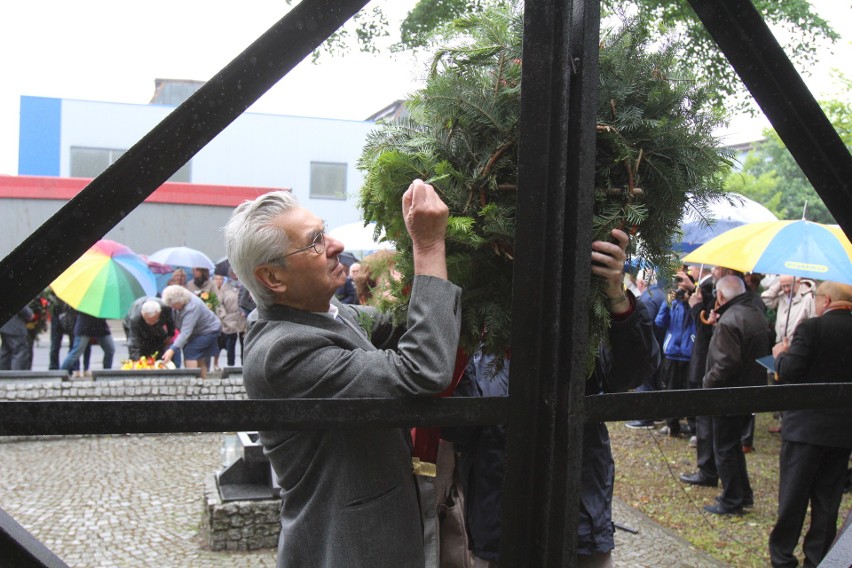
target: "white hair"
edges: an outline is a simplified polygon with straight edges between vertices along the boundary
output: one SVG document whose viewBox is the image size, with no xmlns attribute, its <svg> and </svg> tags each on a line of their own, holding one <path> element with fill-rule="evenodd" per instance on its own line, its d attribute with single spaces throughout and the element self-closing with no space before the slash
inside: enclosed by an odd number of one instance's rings
<svg viewBox="0 0 852 568">
<path fill-rule="evenodd" d="M 716 284 L 716 289 L 722 294 L 726 301 L 734 298 L 746 292 L 746 287 L 744 282 L 740 277 L 732 275 L 728 275 L 721 278 Z"/>
<path fill-rule="evenodd" d="M 161 298 L 162 300 L 167 306 L 172 307 L 176 304 L 181 303 L 185 305 L 189 303 L 193 294 L 185 287 L 178 285 L 169 285 L 163 290 Z"/>
<path fill-rule="evenodd" d="M 142 305 L 140 309 L 141 314 L 145 316 L 151 316 L 160 314 L 162 310 L 161 306 L 159 302 L 155 300 L 146 300 Z"/>
<path fill-rule="evenodd" d="M 231 268 L 245 287 L 249 290 L 257 305 L 267 307 L 274 303 L 273 293 L 254 277 L 254 270 L 263 264 L 274 263 L 280 266 L 286 266 L 286 260 L 282 258 L 282 253 L 290 247 L 289 238 L 284 230 L 273 225 L 274 219 L 291 209 L 299 206 L 295 197 L 287 191 L 278 190 L 264 194 L 252 201 L 243 202 L 235 209 L 223 230 L 227 257 L 231 264 Z"/>
</svg>

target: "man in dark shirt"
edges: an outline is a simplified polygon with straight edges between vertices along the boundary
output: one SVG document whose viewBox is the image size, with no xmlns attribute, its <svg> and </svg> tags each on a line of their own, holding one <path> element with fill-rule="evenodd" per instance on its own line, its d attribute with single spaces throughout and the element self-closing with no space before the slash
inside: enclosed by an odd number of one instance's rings
<svg viewBox="0 0 852 568">
<path fill-rule="evenodd" d="M 176 328 L 172 309 L 166 305 L 158 298 L 144 297 L 138 299 L 132 304 L 124 321 L 124 323 L 130 360 L 137 360 L 142 357 L 148 357 L 161 356 L 173 342 Z M 177 366 L 180 362 L 173 360 Z"/>
</svg>

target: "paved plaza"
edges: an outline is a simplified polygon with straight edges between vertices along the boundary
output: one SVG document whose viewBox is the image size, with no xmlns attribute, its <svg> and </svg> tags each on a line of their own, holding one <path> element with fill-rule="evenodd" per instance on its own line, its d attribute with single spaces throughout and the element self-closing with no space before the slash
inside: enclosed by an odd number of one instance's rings
<svg viewBox="0 0 852 568">
<path fill-rule="evenodd" d="M 206 478 L 222 467 L 223 434 L 189 434 L 50 437 L 20 441 L 0 441 L 0 506 L 71 567 L 162 567 L 186 568 L 275 567 L 275 550 L 240 553 L 206 551 L 200 532 Z M 716 567 L 722 565 L 698 551 L 669 530 L 662 527 L 617 499 L 613 510 L 616 523 L 638 530 L 638 534 L 617 530 L 616 567 Z"/>
<path fill-rule="evenodd" d="M 201 533 L 205 483 L 214 472 L 221 470 L 224 433 L 129 435 L 49 437 L 26 439 L 0 439 L 0 507 L 73 568 L 141 567 L 188 568 L 275 567 L 275 550 L 236 553 L 207 551 Z M 615 565 L 620 568 L 710 568 L 724 566 L 616 498 L 614 505 L 614 522 L 637 531 L 637 535 L 623 530 L 616 531 Z M 46 370 L 49 338 L 43 334 L 35 349 L 33 370 Z M 117 362 L 127 355 L 121 325 L 113 325 Z M 94 347 L 92 369 L 101 369 L 99 348 Z"/>
</svg>

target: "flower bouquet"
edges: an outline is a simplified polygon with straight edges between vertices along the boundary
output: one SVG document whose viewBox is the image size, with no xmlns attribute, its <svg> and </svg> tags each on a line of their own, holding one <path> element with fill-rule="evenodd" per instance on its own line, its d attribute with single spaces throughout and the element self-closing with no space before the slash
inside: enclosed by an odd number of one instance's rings
<svg viewBox="0 0 852 568">
<path fill-rule="evenodd" d="M 140 370 L 163 369 L 172 369 L 176 368 L 175 364 L 171 362 L 165 362 L 159 359 L 157 359 L 158 353 L 155 353 L 154 356 L 143 356 L 136 360 L 123 360 L 122 363 L 121 370 Z"/>
<path fill-rule="evenodd" d="M 206 304 L 209 309 L 215 312 L 220 304 L 218 297 L 216 293 L 211 291 L 200 291 L 198 294 L 199 298 Z"/>
</svg>

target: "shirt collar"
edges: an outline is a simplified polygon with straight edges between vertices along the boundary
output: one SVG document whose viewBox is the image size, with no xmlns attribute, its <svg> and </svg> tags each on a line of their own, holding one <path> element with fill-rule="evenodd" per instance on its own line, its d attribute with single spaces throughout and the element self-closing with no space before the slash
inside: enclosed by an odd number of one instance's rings
<svg viewBox="0 0 852 568">
<path fill-rule="evenodd" d="M 338 318 L 339 310 L 335 305 L 329 303 L 329 309 L 325 312 L 313 312 L 319 315 L 330 317 L 332 320 L 336 320 Z"/>
</svg>

